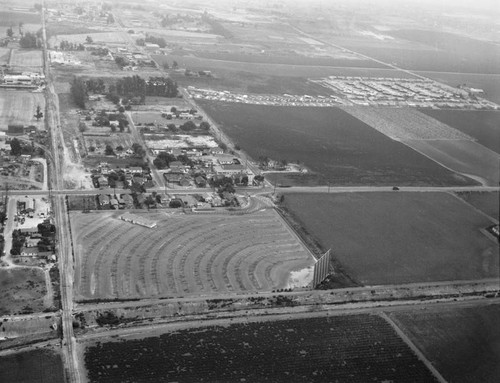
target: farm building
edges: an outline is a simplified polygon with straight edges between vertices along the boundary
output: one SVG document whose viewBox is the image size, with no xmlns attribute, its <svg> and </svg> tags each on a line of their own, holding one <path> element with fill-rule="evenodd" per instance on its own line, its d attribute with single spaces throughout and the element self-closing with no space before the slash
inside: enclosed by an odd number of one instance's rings
<svg viewBox="0 0 500 383">
<path fill-rule="evenodd" d="M 149 228 L 153 228 L 157 226 L 157 222 L 148 219 L 137 215 L 133 214 L 127 212 L 119 217 L 121 220 Z"/>
</svg>

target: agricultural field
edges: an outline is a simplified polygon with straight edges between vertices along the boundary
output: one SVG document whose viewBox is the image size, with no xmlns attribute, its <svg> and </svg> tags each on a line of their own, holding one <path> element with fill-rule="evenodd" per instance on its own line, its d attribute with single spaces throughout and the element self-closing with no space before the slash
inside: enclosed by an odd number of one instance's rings
<svg viewBox="0 0 500 383">
<path fill-rule="evenodd" d="M 468 140 L 402 140 L 402 142 L 426 156 L 454 171 L 468 177 L 472 178 L 485 185 L 492 186 L 498 186 L 500 179 L 499 167 L 500 159 L 500 155 L 474 141 Z"/>
<path fill-rule="evenodd" d="M 11 49 L 9 48 L 4 47 L 0 47 L 0 65 L 7 65 L 9 62 Z"/>
<path fill-rule="evenodd" d="M 19 23 L 19 22 L 23 22 L 25 24 L 32 24 L 41 25 L 41 18 L 39 13 L 24 12 L 4 11 L 0 11 L 0 26 L 4 26 L 8 27 L 13 26 L 15 31 L 18 28 L 15 28 Z"/>
<path fill-rule="evenodd" d="M 38 104 L 44 112 L 45 108 L 45 101 L 43 93 L 33 93 L 28 91 L 8 90 L 0 90 L 0 126 L 6 130 L 8 124 L 36 125 L 38 129 L 44 130 L 44 121 L 42 118 L 38 123 L 34 115 Z"/>
<path fill-rule="evenodd" d="M 58 330 L 60 327 L 60 319 L 48 313 L 45 317 L 33 317 L 29 318 L 23 317 L 13 317 L 0 321 L 0 350 L 6 350 L 24 344 L 28 344 L 34 342 L 39 342 L 57 338 L 60 334 Z"/>
<path fill-rule="evenodd" d="M 42 71 L 43 61 L 42 50 L 30 50 L 18 49 L 12 51 L 10 61 L 10 66 L 17 69 L 31 70 L 35 70 Z"/>
<path fill-rule="evenodd" d="M 468 133 L 486 138 L 491 138 L 497 133 L 493 127 L 493 117 L 486 121 L 482 134 L 476 132 L 473 126 L 468 126 L 466 122 L 473 123 L 471 118 L 461 124 L 462 129 L 456 129 L 432 117 L 433 113 L 428 114 L 412 108 L 389 108 L 341 107 L 345 111 L 391 138 L 402 142 L 422 154 L 454 171 L 489 185 L 497 185 L 499 180 L 498 167 L 500 156 L 474 140 Z M 431 111 L 435 112 L 443 112 L 439 116 L 448 116 L 457 120 L 460 114 L 454 115 L 457 111 Z M 488 145 L 498 146 L 497 140 Z M 470 112 L 474 115 L 481 112 Z"/>
<path fill-rule="evenodd" d="M 477 382 L 492 383 L 500 381 L 500 350 L 498 346 L 500 342 L 500 331 L 497 320 L 500 316 L 500 305 L 496 304 L 471 307 L 450 307 L 428 306 L 421 310 L 413 310 L 409 312 L 392 312 L 390 316 L 437 369 L 447 381 L 460 383 Z"/>
<path fill-rule="evenodd" d="M 465 84 L 470 87 L 483 89 L 485 93 L 482 97 L 500 105 L 500 74 L 463 73 L 437 72 L 423 72 L 419 71 L 415 73 L 432 79 L 439 82 L 455 87 L 460 84 Z"/>
<path fill-rule="evenodd" d="M 0 315 L 4 315 L 24 313 L 39 312 L 44 311 L 44 297 L 46 294 L 45 276 L 42 270 L 38 268 L 16 268 L 6 269 L 2 268 L 0 271 L 0 286 L 1 290 L 0 299 Z"/>
<path fill-rule="evenodd" d="M 452 195 L 445 193 L 372 192 L 368 193 L 303 194 L 285 194 L 284 207 L 302 226 L 318 240 L 324 250 L 331 248 L 336 260 L 350 278 L 362 285 L 376 285 L 498 278 L 498 245 L 483 234 L 480 230 L 492 225 L 492 221 Z"/>
<path fill-rule="evenodd" d="M 268 291 L 286 287 L 291 272 L 309 267 L 313 262 L 313 258 L 273 209 L 250 214 L 234 216 L 214 214 L 202 215 L 186 215 L 181 212 L 138 214 L 159 224 L 152 229 L 122 221 L 119 213 L 71 213 L 71 224 L 77 260 L 75 280 L 78 299 L 138 298 L 172 296 L 194 293 L 257 291 Z"/>
<path fill-rule="evenodd" d="M 197 102 L 220 126 L 227 135 L 255 160 L 262 156 L 277 160 L 302 163 L 314 173 L 318 173 L 333 185 L 434 185 L 439 186 L 476 184 L 472 180 L 454 173 L 446 169 L 401 143 L 393 140 L 377 131 L 339 108 L 298 108 L 240 104 L 216 103 L 208 101 Z"/>
<path fill-rule="evenodd" d="M 103 43 L 116 44 L 127 44 L 131 42 L 128 40 L 126 35 L 122 32 L 103 32 L 89 31 L 88 33 L 74 34 L 60 34 L 50 37 L 49 42 L 50 46 L 58 46 L 61 41 L 67 41 L 71 43 L 82 44 L 86 42 L 87 36 L 90 36 L 95 44 Z"/>
<path fill-rule="evenodd" d="M 436 382 L 435 378 L 407 345 L 397 335 L 390 325 L 379 316 L 371 315 L 343 315 L 330 317 L 317 317 L 249 323 L 238 323 L 172 331 L 151 338 L 121 340 L 92 344 L 86 348 L 84 356 L 88 379 L 93 382 L 117 381 L 126 382 L 166 381 L 187 382 L 213 382 L 217 381 L 232 382 L 367 382 L 371 381 L 400 382 Z"/>
<path fill-rule="evenodd" d="M 341 108 L 350 114 L 369 125 L 381 133 L 395 140 L 473 140 L 470 136 L 439 121 L 416 109 L 410 108 L 392 108 L 346 106 Z"/>
<path fill-rule="evenodd" d="M 462 199 L 469 204 L 495 219 L 498 220 L 500 219 L 500 199 L 499 192 L 457 192 L 456 194 Z"/>
<path fill-rule="evenodd" d="M 423 113 L 476 139 L 478 143 L 499 154 L 500 154 L 500 131 L 499 127 L 500 121 L 500 111 L 463 111 L 455 110 L 451 111 L 441 110 L 422 110 Z"/>
<path fill-rule="evenodd" d="M 18 352 L 0 357 L 0 381 L 5 382 L 40 382 L 65 383 L 64 370 L 61 355 L 52 349 L 47 348 L 28 351 Z"/>
<path fill-rule="evenodd" d="M 496 64 L 499 60 L 500 48 L 492 43 L 471 38 L 456 34 L 433 30 L 411 29 L 401 29 L 384 32 L 394 38 L 381 41 L 359 36 L 352 36 L 346 37 L 336 36 L 330 39 L 333 43 L 354 51 L 385 62 L 394 64 L 401 68 L 417 71 L 425 71 L 471 73 L 498 74 L 500 70 Z"/>
<path fill-rule="evenodd" d="M 327 66 L 323 62 L 319 65 L 298 65 L 294 62 L 293 58 L 286 63 L 252 62 L 211 59 L 202 57 L 170 55 L 166 56 L 156 55 L 152 56 L 161 66 L 166 59 L 169 64 L 176 60 L 180 67 L 198 71 L 205 70 L 225 72 L 225 70 L 234 70 L 251 73 L 275 76 L 302 77 L 302 78 L 319 77 L 324 77 L 332 75 L 332 69 L 338 69 L 339 66 L 367 68 L 371 62 L 356 60 L 347 60 L 350 65 L 346 65 L 346 60 L 340 60 L 333 65 Z M 380 68 L 380 64 L 374 68 Z"/>
</svg>

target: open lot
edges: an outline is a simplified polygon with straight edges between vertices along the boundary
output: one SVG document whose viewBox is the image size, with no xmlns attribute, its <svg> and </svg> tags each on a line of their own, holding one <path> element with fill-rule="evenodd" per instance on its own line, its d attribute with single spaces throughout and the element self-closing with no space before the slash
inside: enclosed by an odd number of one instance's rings
<svg viewBox="0 0 500 383">
<path fill-rule="evenodd" d="M 12 51 L 10 62 L 10 66 L 17 69 L 21 69 L 28 70 L 28 69 L 35 70 L 37 69 L 41 71 L 43 65 L 43 61 L 42 50 L 31 50 L 17 49 Z"/>
<path fill-rule="evenodd" d="M 227 381 L 236 382 L 344 382 L 363 383 L 371 381 L 426 383 L 436 381 L 431 373 L 404 342 L 400 339 L 390 325 L 378 316 L 368 315 L 341 316 L 222 325 L 180 330 L 164 333 L 157 337 L 107 342 L 90 345 L 85 352 L 85 362 L 89 380 L 94 382 L 117 381 L 140 381 L 147 375 L 153 382 L 164 378 L 168 381 L 185 382 Z"/>
<path fill-rule="evenodd" d="M 119 220 L 120 213 L 71 213 L 71 222 L 77 261 L 75 281 L 79 299 L 139 298 L 182 295 L 188 293 L 201 293 L 239 291 L 267 291 L 286 287 L 291 272 L 308 267 L 313 263 L 312 257 L 273 210 L 268 210 L 246 215 L 233 216 L 227 215 L 185 215 L 177 211 L 173 213 L 143 213 L 139 216 L 158 222 L 158 226 L 151 229 Z"/>
<path fill-rule="evenodd" d="M 407 312 L 393 312 L 390 316 L 437 369 L 447 381 L 460 383 L 475 382 L 493 383 L 500 381 L 500 350 L 498 346 L 500 342 L 500 331 L 497 320 L 500 316 L 500 304 L 486 306 L 461 308 L 447 307 L 427 307 L 423 310 L 414 310 Z"/>
<path fill-rule="evenodd" d="M 286 194 L 285 207 L 320 243 L 325 250 L 330 248 L 347 275 L 364 285 L 394 284 L 420 282 L 466 280 L 498 277 L 498 245 L 479 231 L 491 225 L 492 221 L 460 201 L 455 196 L 444 193 L 411 193 L 389 192 L 382 193 L 309 194 Z"/>
<path fill-rule="evenodd" d="M 45 108 L 45 101 L 43 93 L 33 93 L 28 91 L 8 90 L 0 90 L 0 123 L 1 129 L 7 129 L 7 125 L 11 124 L 34 125 L 41 129 L 44 127 L 43 118 L 38 123 L 34 115 L 38 104 L 44 112 Z"/>
<path fill-rule="evenodd" d="M 61 383 L 65 382 L 63 363 L 61 355 L 53 350 L 48 348 L 29 351 L 19 352 L 0 357 L 0 381 L 5 382 L 46 382 Z"/>
<path fill-rule="evenodd" d="M 334 185 L 458 185 L 475 184 L 472 180 L 454 173 L 446 169 L 399 142 L 392 140 L 339 108 L 318 108 L 282 107 L 199 101 L 198 103 L 221 127 L 227 135 L 255 160 L 262 156 L 276 160 L 299 161 L 314 172 L 319 173 Z"/>
<path fill-rule="evenodd" d="M 464 111 L 454 110 L 450 111 L 446 110 L 426 110 L 421 110 L 425 114 L 474 138 L 482 145 L 500 154 L 500 111 Z"/>
<path fill-rule="evenodd" d="M 13 269 L 0 269 L 0 286 L 1 290 L 0 297 L 0 315 L 15 314 L 23 312 L 29 313 L 32 312 L 41 312 L 45 308 L 43 299 L 46 293 L 45 277 L 42 269 L 28 268 L 15 268 Z"/>
</svg>

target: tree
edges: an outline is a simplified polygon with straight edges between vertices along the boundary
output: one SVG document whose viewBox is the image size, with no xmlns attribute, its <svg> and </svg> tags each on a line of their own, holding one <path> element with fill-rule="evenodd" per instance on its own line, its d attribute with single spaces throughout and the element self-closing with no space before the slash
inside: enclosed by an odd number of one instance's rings
<svg viewBox="0 0 500 383">
<path fill-rule="evenodd" d="M 116 125 L 114 124 L 110 124 L 110 128 L 112 132 L 116 132 Z"/>
<path fill-rule="evenodd" d="M 16 138 L 13 138 L 10 143 L 11 151 L 11 155 L 16 156 L 21 155 L 22 149 L 20 141 Z"/>
<path fill-rule="evenodd" d="M 86 43 L 91 44 L 93 43 L 93 40 L 91 36 L 87 36 L 86 39 Z"/>
<path fill-rule="evenodd" d="M 106 144 L 105 151 L 105 155 L 114 155 L 114 151 L 112 147 L 108 144 L 107 146 Z"/>
<path fill-rule="evenodd" d="M 162 66 L 164 70 L 166 70 L 170 69 L 170 67 L 168 63 L 169 62 L 164 62 Z"/>
<path fill-rule="evenodd" d="M 140 144 L 136 143 L 135 142 L 132 146 L 132 149 L 135 155 L 136 154 L 138 156 L 143 157 L 145 153 L 144 149 L 143 148 Z"/>
<path fill-rule="evenodd" d="M 186 122 L 180 126 L 180 129 L 184 131 L 191 131 L 195 129 L 196 129 L 196 124 L 192 121 L 191 120 Z"/>
<path fill-rule="evenodd" d="M 176 69 L 178 68 L 178 64 L 177 61 L 174 60 L 172 66 L 175 70 Z"/>
<path fill-rule="evenodd" d="M 95 146 L 90 146 L 89 148 L 89 152 L 95 152 L 96 148 Z"/>
<path fill-rule="evenodd" d="M 74 77 L 73 81 L 71 85 L 70 91 L 72 95 L 76 105 L 83 109 L 85 109 L 85 103 L 87 99 L 87 94 L 86 87 L 84 83 L 81 78 Z"/>
<path fill-rule="evenodd" d="M 227 145 L 225 143 L 221 142 L 219 145 L 220 148 L 225 151 L 227 150 Z"/>
<path fill-rule="evenodd" d="M 40 105 L 37 105 L 36 112 L 34 116 L 37 120 L 38 121 L 42 118 L 44 114 L 43 113 L 41 110 L 41 109 Z"/>
<path fill-rule="evenodd" d="M 79 125 L 79 131 L 82 133 L 86 131 L 87 129 L 87 127 L 85 123 L 84 122 L 80 122 Z"/>
<path fill-rule="evenodd" d="M 27 48 L 25 49 L 34 48 L 41 48 L 41 43 L 35 34 L 30 32 L 26 32 L 21 38 L 19 41 L 21 48 Z"/>
<path fill-rule="evenodd" d="M 183 206 L 183 204 L 181 200 L 177 199 L 174 199 L 169 202 L 169 207 L 172 208 L 179 208 Z"/>
<path fill-rule="evenodd" d="M 210 124 L 208 122 L 204 121 L 203 120 L 200 124 L 199 128 L 207 131 L 210 129 Z"/>
<path fill-rule="evenodd" d="M 12 26 L 8 28 L 6 32 L 7 36 L 10 38 L 14 37 L 13 36 L 13 31 Z"/>
<path fill-rule="evenodd" d="M 173 113 L 176 113 L 177 112 L 177 108 L 174 106 L 172 106 L 170 110 L 172 114 Z"/>
<path fill-rule="evenodd" d="M 120 151 L 120 152 L 124 150 L 123 146 L 120 145 L 116 147 L 116 151 Z"/>
</svg>

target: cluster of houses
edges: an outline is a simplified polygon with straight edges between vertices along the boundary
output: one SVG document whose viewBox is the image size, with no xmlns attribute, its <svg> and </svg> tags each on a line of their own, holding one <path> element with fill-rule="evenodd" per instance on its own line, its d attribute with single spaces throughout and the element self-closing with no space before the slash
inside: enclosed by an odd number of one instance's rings
<svg viewBox="0 0 500 383">
<path fill-rule="evenodd" d="M 377 106 L 400 106 L 442 108 L 451 107 L 457 108 L 490 109 L 495 109 L 496 105 L 486 100 L 476 97 L 482 94 L 482 89 L 462 89 L 454 88 L 426 79 L 383 78 L 340 76 L 331 76 L 323 79 L 313 81 L 333 91 L 352 104 L 366 106 L 372 105 Z"/>
<path fill-rule="evenodd" d="M 210 180 L 225 177 L 233 178 L 235 184 L 240 184 L 244 178 L 246 184 L 252 185 L 254 180 L 254 174 L 243 165 L 239 159 L 232 155 L 224 154 L 221 148 L 217 148 L 213 150 L 206 149 L 202 151 L 195 151 L 194 155 L 189 151 L 183 152 L 178 149 L 171 150 L 170 153 L 176 156 L 184 154 L 192 161 L 192 165 L 183 164 L 181 161 L 174 161 L 169 164 L 169 168 L 162 174 L 168 186 L 178 185 L 182 187 L 195 186 L 199 188 L 205 188 Z"/>
<path fill-rule="evenodd" d="M 221 196 L 215 192 L 211 191 L 197 194 L 188 194 L 182 195 L 178 194 L 172 195 L 168 195 L 164 193 L 139 193 L 134 196 L 131 194 L 97 195 L 99 209 L 104 210 L 117 210 L 130 209 L 163 208 L 172 207 L 179 208 L 179 207 L 191 209 L 211 209 L 217 207 L 223 207 L 232 204 L 238 206 L 238 197 L 232 194 L 223 195 Z M 142 223 L 132 222 L 133 216 L 124 214 L 121 219 L 133 223 L 140 224 Z"/>
<path fill-rule="evenodd" d="M 106 187 L 122 188 L 126 187 L 126 183 L 129 185 L 134 184 L 143 185 L 152 180 L 152 177 L 149 169 L 146 170 L 139 166 L 122 168 L 119 167 L 113 168 L 106 162 L 102 162 L 96 167 L 98 168 L 92 170 L 92 179 L 93 183 L 96 188 L 108 188 Z"/>
</svg>

